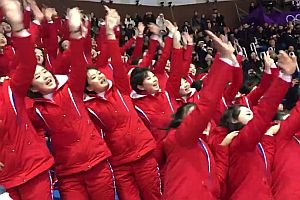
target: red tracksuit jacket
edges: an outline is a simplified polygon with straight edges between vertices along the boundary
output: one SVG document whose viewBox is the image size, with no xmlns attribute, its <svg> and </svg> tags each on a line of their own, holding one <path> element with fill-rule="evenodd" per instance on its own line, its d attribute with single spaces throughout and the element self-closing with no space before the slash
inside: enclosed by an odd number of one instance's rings
<svg viewBox="0 0 300 200">
<path fill-rule="evenodd" d="M 110 47 L 110 54 L 112 58 L 112 64 L 114 68 L 114 85 L 110 81 L 110 86 L 103 96 L 99 95 L 93 95 L 86 98 L 85 104 L 92 115 L 96 119 L 95 123 L 101 127 L 105 134 L 105 139 L 112 153 L 112 157 L 109 158 L 110 163 L 114 166 L 123 164 L 137 160 L 147 153 L 151 151 L 155 148 L 155 142 L 150 132 L 143 123 L 136 112 L 130 97 L 129 81 L 126 68 L 123 65 L 119 48 L 116 40 L 107 40 Z"/>
<path fill-rule="evenodd" d="M 183 200 L 181 199 L 197 200 L 201 199 L 210 200 L 219 199 L 221 191 L 220 184 L 223 185 L 226 178 L 225 176 L 227 171 L 228 157 L 227 147 L 221 147 L 221 146 L 214 159 L 207 145 L 203 140 L 198 138 L 203 137 L 202 133 L 211 119 L 215 105 L 221 97 L 226 84 L 230 79 L 233 68 L 220 60 L 216 60 L 209 75 L 207 84 L 200 93 L 200 98 L 195 109 L 182 123 L 177 129 L 171 129 L 163 142 L 164 152 L 167 158 L 165 167 L 166 171 L 163 198 L 167 200 Z"/>
<path fill-rule="evenodd" d="M 299 189 L 300 177 L 299 173 L 300 165 L 300 133 L 299 135 L 300 127 L 299 119 L 300 115 L 300 101 L 298 101 L 295 108 L 291 112 L 289 117 L 285 121 L 281 122 L 279 131 L 276 135 L 276 152 L 274 158 L 273 166 L 272 170 L 273 184 L 272 188 L 275 200 L 281 200 L 285 199 L 292 200 L 296 200 L 300 199 L 300 187 Z"/>
<path fill-rule="evenodd" d="M 229 174 L 227 188 L 227 197 L 231 200 L 236 200 L 263 199 L 263 200 L 272 199 L 270 184 L 270 163 L 268 163 L 265 152 L 259 143 L 267 130 L 279 104 L 284 96 L 290 84 L 280 78 L 277 78 L 261 100 L 257 107 L 254 108 L 254 118 L 244 127 L 239 131 L 239 135 L 234 139 L 230 145 L 229 152 Z M 228 133 L 226 129 L 223 129 L 224 133 L 218 133 L 218 135 L 225 135 Z"/>
<path fill-rule="evenodd" d="M 161 87 L 161 91 L 153 95 L 148 95 L 138 94 L 133 91 L 131 94 L 132 99 L 136 109 L 142 118 L 144 122 L 151 131 L 156 141 L 160 142 L 164 138 L 166 133 L 165 130 L 168 126 L 171 120 L 172 114 L 177 110 L 174 110 L 171 100 L 171 96 L 175 96 L 178 92 L 180 87 L 180 81 L 181 77 L 179 73 L 175 74 L 170 75 L 166 84 L 166 88 Z M 174 58 L 172 63 L 176 62 L 180 62 L 180 59 L 176 60 L 174 56 L 179 55 L 175 52 L 179 53 L 183 50 L 175 49 L 174 48 L 172 57 Z M 180 64 L 175 64 L 178 65 Z"/>
<path fill-rule="evenodd" d="M 60 176 L 73 174 L 82 171 L 86 171 L 97 164 L 110 156 L 110 152 L 93 123 L 91 121 L 85 107 L 84 103 L 82 99 L 85 82 L 86 74 L 83 46 L 84 39 L 72 40 L 70 48 L 72 53 L 71 57 L 72 61 L 72 67 L 68 82 L 54 92 L 52 101 L 44 98 L 40 99 L 36 99 L 32 108 L 36 113 L 35 117 L 42 119 L 45 128 L 50 136 L 53 149 L 53 153 L 55 160 L 56 173 Z"/>
<path fill-rule="evenodd" d="M 13 73 L 16 68 L 17 64 L 17 57 L 16 57 L 14 48 L 12 46 L 6 45 L 7 46 L 3 47 L 3 51 L 0 54 L 0 77 L 6 76 L 10 76 L 11 77 Z"/>
<path fill-rule="evenodd" d="M 18 66 L 10 81 L 5 81 L 0 86 L 0 102 L 1 106 L 0 119 L 0 133 L 1 137 L 0 144 L 0 161 L 4 163 L 5 167 L 0 172 L 0 184 L 9 189 L 10 188 L 15 187 L 24 183 L 50 168 L 53 164 L 53 159 L 49 152 L 44 140 L 40 139 L 34 129 L 29 119 L 26 111 L 24 99 L 31 84 L 36 65 L 36 61 L 34 53 L 34 48 L 29 36 L 25 38 L 14 38 L 14 44 L 16 48 L 16 54 L 21 58 Z"/>
</svg>

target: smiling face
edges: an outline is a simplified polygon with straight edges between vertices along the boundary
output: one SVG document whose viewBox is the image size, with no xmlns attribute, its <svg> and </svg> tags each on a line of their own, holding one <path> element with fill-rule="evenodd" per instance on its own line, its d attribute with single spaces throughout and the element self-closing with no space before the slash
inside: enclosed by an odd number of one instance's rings
<svg viewBox="0 0 300 200">
<path fill-rule="evenodd" d="M 179 92 L 180 96 L 187 96 L 191 91 L 190 83 L 185 80 L 187 79 L 181 78 L 181 84 Z"/>
<path fill-rule="evenodd" d="M 253 119 L 253 112 L 248 108 L 244 106 L 241 106 L 239 109 L 240 112 L 238 116 L 238 121 L 242 123 L 244 125 L 248 124 L 249 121 Z"/>
<path fill-rule="evenodd" d="M 89 91 L 99 93 L 106 91 L 109 85 L 108 81 L 105 75 L 98 70 L 96 69 L 88 69 L 87 72 L 87 80 L 88 86 L 85 88 Z"/>
<path fill-rule="evenodd" d="M 147 74 L 146 78 L 143 80 L 143 84 L 142 85 L 138 85 L 138 89 L 146 92 L 149 94 L 154 94 L 158 92 L 160 88 L 159 86 L 158 79 L 152 72 L 148 71 Z"/>
<path fill-rule="evenodd" d="M 38 65 L 36 68 L 33 80 L 32 81 L 32 85 L 31 90 L 34 92 L 39 92 L 44 95 L 46 95 L 52 93 L 53 93 L 57 86 L 56 81 L 53 75 L 47 70 L 43 67 Z"/>
</svg>

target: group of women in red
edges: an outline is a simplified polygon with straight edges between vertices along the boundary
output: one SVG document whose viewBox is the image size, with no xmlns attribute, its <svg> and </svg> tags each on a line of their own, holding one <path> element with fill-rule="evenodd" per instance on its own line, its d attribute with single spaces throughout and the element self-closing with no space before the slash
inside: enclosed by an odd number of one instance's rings
<svg viewBox="0 0 300 200">
<path fill-rule="evenodd" d="M 1 0 L 2 11 L 11 27 L 10 37 L 0 33 L 1 54 L 0 59 L 1 68 L 0 111 L 0 184 L 6 188 L 13 200 L 48 200 L 52 198 L 52 177 L 48 170 L 54 169 L 61 198 L 65 200 L 114 200 L 116 191 L 120 200 L 162 200 L 196 200 L 200 199 L 211 200 L 287 199 L 291 200 L 300 198 L 300 191 L 297 185 L 300 180 L 298 171 L 300 163 L 300 138 L 297 134 L 300 129 L 300 123 L 296 122 L 300 114 L 300 102 L 290 113 L 279 121 L 272 121 L 278 107 L 289 87 L 297 65 L 296 58 L 280 51 L 277 64 L 267 54 L 263 76 L 259 85 L 247 95 L 238 94 L 242 81 L 241 55 L 226 41 L 226 37 L 219 38 L 211 32 L 207 32 L 214 43 L 217 53 L 208 74 L 202 77 L 203 87 L 199 92 L 190 86 L 190 80 L 197 79 L 191 72 L 192 63 L 193 40 L 187 33 L 181 34 L 169 20 L 165 22 L 169 32 L 162 42 L 159 33 L 159 28 L 153 24 L 147 27 L 152 34 L 150 38 L 147 52 L 143 55 L 144 32 L 145 26 L 139 23 L 136 36 L 120 48 L 118 43 L 120 18 L 116 10 L 105 7 L 106 11 L 105 23 L 101 27 L 96 39 L 97 47 L 93 46 L 90 31 L 90 21 L 83 17 L 78 8 L 68 9 L 66 21 L 57 17 L 55 9 L 47 8 L 42 13 L 33 0 L 27 0 L 28 8 L 23 12 L 17 0 Z M 129 59 L 121 55 L 134 44 L 134 51 Z M 156 62 L 152 62 L 160 45 L 164 46 L 161 54 Z M 33 14 L 35 18 L 32 22 L 28 21 L 28 12 Z M 166 71 L 167 62 L 170 61 L 170 71 Z M 51 145 L 47 148 L 46 141 Z"/>
</svg>

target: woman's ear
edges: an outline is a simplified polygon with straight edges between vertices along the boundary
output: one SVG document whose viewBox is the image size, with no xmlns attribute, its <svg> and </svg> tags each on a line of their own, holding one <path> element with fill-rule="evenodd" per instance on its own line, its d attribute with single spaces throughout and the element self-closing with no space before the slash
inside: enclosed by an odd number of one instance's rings
<svg viewBox="0 0 300 200">
<path fill-rule="evenodd" d="M 137 85 L 137 88 L 142 91 L 144 91 L 145 90 L 143 86 L 141 85 Z"/>
</svg>

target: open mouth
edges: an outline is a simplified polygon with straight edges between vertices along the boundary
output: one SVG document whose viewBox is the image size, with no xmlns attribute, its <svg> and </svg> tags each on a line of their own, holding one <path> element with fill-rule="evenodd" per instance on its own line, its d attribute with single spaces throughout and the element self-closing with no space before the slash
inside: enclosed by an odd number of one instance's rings
<svg viewBox="0 0 300 200">
<path fill-rule="evenodd" d="M 106 79 L 105 78 L 101 78 L 103 79 L 100 79 L 100 84 L 105 84 L 106 83 Z"/>
<path fill-rule="evenodd" d="M 53 79 L 48 79 L 46 82 L 47 87 L 48 86 L 51 85 L 53 81 L 51 80 Z"/>
</svg>

